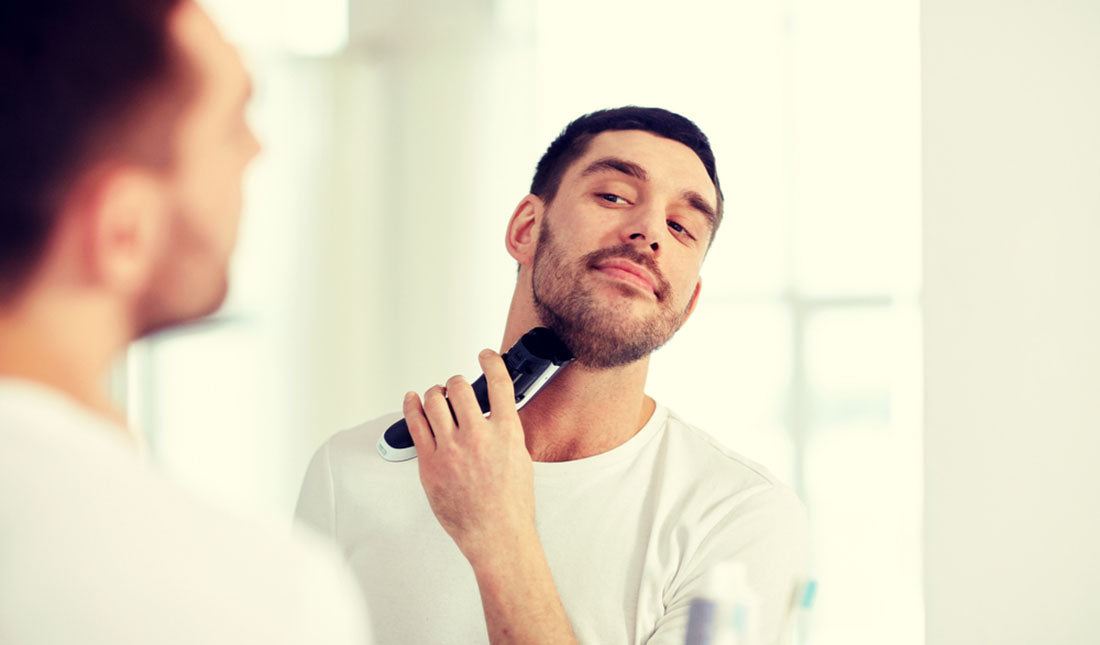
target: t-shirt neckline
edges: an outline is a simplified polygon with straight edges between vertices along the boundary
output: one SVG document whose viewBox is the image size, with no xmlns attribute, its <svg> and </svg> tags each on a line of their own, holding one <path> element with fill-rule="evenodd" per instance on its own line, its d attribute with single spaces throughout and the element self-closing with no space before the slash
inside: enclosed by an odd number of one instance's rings
<svg viewBox="0 0 1100 645">
<path fill-rule="evenodd" d="M 605 470 L 612 465 L 635 457 L 652 440 L 665 425 L 669 415 L 669 410 L 657 402 L 653 412 L 641 429 L 630 438 L 615 448 L 599 454 L 579 459 L 559 462 L 533 462 L 535 480 L 551 480 L 566 477 L 572 478 L 589 472 Z"/>
</svg>

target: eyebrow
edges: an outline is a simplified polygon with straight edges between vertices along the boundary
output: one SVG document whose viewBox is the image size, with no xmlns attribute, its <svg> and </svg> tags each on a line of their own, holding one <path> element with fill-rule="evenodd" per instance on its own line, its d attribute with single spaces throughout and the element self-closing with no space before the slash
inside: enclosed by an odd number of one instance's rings
<svg viewBox="0 0 1100 645">
<path fill-rule="evenodd" d="M 689 190 L 682 193 L 681 198 L 693 209 L 699 212 L 706 218 L 708 225 L 713 231 L 717 217 L 715 209 L 696 191 Z"/>
<path fill-rule="evenodd" d="M 595 161 L 585 168 L 581 175 L 583 177 L 607 171 L 619 172 L 643 181 L 648 181 L 648 174 L 644 168 L 636 163 L 615 157 L 605 157 Z M 681 199 L 688 204 L 690 208 L 697 211 L 706 218 L 708 225 L 713 231 L 717 217 L 715 209 L 701 194 L 692 190 L 685 190 L 681 195 Z"/>
<path fill-rule="evenodd" d="M 581 175 L 583 177 L 609 170 L 619 172 L 636 178 L 645 181 L 648 179 L 648 173 L 640 165 L 620 158 L 612 157 L 606 157 L 595 161 L 585 168 Z"/>
</svg>

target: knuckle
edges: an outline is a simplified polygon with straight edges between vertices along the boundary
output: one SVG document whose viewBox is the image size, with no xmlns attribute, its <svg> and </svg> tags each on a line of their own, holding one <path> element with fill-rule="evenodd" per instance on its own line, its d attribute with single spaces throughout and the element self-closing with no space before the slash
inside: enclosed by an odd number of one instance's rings
<svg viewBox="0 0 1100 645">
<path fill-rule="evenodd" d="M 486 383 L 492 388 L 497 389 L 512 386 L 512 381 L 505 372 L 505 374 L 496 373 L 491 375 L 487 374 L 486 377 Z"/>
<path fill-rule="evenodd" d="M 424 408 L 426 412 L 433 412 L 439 409 L 443 405 L 445 400 L 440 396 L 425 397 Z"/>
</svg>

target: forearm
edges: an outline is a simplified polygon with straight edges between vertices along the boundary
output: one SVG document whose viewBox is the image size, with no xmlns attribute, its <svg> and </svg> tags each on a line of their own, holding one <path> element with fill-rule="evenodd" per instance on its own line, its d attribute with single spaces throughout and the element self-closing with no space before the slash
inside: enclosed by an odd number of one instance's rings
<svg viewBox="0 0 1100 645">
<path fill-rule="evenodd" d="M 536 534 L 513 547 L 502 547 L 473 564 L 479 587 L 490 640 L 493 645 L 571 644 L 577 643 L 561 602 L 540 542 Z"/>
</svg>

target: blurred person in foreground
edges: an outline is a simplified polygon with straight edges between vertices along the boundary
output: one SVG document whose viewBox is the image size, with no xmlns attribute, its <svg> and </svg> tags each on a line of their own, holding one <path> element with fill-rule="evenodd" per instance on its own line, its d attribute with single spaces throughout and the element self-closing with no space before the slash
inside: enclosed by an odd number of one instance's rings
<svg viewBox="0 0 1100 645">
<path fill-rule="evenodd" d="M 111 361 L 135 338 L 204 316 L 218 308 L 227 292 L 227 269 L 240 215 L 242 173 L 260 148 L 244 117 L 251 82 L 238 56 L 204 12 L 191 0 L 39 0 L 4 3 L 0 11 L 0 312 L 0 642 L 7 644 L 359 644 L 369 641 L 364 611 L 355 580 L 322 540 L 230 517 L 188 496 L 142 462 L 139 437 L 111 405 L 104 390 Z"/>
<path fill-rule="evenodd" d="M 712 152 L 705 135 L 688 119 L 662 109 L 627 107 L 587 114 L 568 125 L 539 161 L 529 194 L 520 201 L 506 228 L 505 247 L 520 266 L 501 347 L 506 350 L 533 326 L 555 330 L 577 359 L 517 413 L 510 378 L 498 353 L 487 349 L 478 356 L 488 383 L 492 412 L 484 418 L 469 384 L 461 376 L 404 399 L 403 410 L 419 456 L 415 462 L 393 463 L 381 459 L 375 445 L 396 414 L 335 435 L 314 455 L 301 490 L 297 514 L 336 538 L 359 577 L 371 607 L 387 618 L 374 626 L 380 643 L 563 643 L 683 645 L 693 598 L 705 593 L 708 572 L 723 561 L 741 561 L 760 600 L 760 643 L 790 642 L 784 619 L 805 569 L 808 546 L 805 510 L 793 492 L 762 467 L 733 452 L 652 399 L 644 390 L 651 352 L 671 338 L 693 312 L 701 293 L 700 268 L 722 218 L 722 197 Z M 721 392 L 707 372 L 682 375 Z"/>
</svg>

